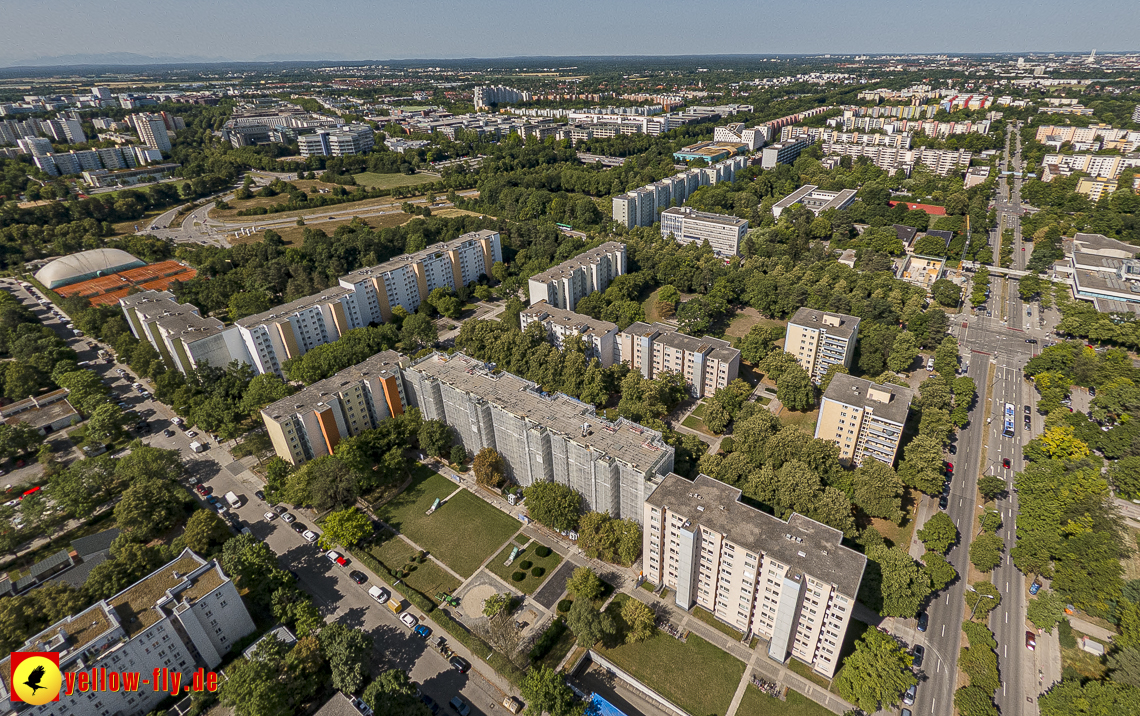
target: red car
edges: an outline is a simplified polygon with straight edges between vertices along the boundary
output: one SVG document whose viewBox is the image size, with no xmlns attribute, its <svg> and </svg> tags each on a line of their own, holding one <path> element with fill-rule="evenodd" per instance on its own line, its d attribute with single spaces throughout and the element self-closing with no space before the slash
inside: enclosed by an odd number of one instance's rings
<svg viewBox="0 0 1140 716">
<path fill-rule="evenodd" d="M 1032 631 L 1026 631 L 1026 638 L 1025 640 L 1026 648 L 1031 651 L 1034 651 L 1036 646 L 1035 635 Z"/>
<path fill-rule="evenodd" d="M 194 489 L 199 494 L 203 496 L 207 495 L 210 491 L 209 487 L 201 484 L 197 484 Z"/>
<path fill-rule="evenodd" d="M 1008 469 L 1012 466 L 1011 465 L 1009 458 L 1003 458 L 1002 461 L 1002 466 L 1004 469 Z"/>
<path fill-rule="evenodd" d="M 945 468 L 948 473 L 952 474 L 954 471 L 954 467 L 953 463 L 947 462 L 945 462 Z"/>
</svg>

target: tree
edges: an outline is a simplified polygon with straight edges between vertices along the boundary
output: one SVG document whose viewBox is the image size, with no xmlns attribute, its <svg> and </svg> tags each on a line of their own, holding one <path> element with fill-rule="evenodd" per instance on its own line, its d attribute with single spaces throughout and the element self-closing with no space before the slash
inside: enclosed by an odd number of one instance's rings
<svg viewBox="0 0 1140 716">
<path fill-rule="evenodd" d="M 1140 495 L 1140 456 L 1129 455 L 1110 464 L 1108 476 L 1110 482 L 1114 489 L 1122 496 L 1130 499 Z"/>
<path fill-rule="evenodd" d="M 414 354 L 424 347 L 435 343 L 438 338 L 438 334 L 435 326 L 427 315 L 420 313 L 414 313 L 405 318 L 400 330 L 400 340 L 406 353 Z"/>
<path fill-rule="evenodd" d="M 483 614 L 487 617 L 492 618 L 509 609 L 513 601 L 512 595 L 508 593 L 497 593 L 485 599 L 483 606 Z"/>
<path fill-rule="evenodd" d="M 249 597 L 254 604 L 264 608 L 270 607 L 272 596 L 278 588 L 291 584 L 291 576 L 277 565 L 276 557 L 267 544 L 250 535 L 241 534 L 224 543 L 221 562 L 224 572 L 233 579 L 237 587 L 249 591 Z"/>
<path fill-rule="evenodd" d="M 820 381 L 819 389 L 820 393 L 825 393 L 835 376 L 839 374 L 849 375 L 849 369 L 841 363 L 836 363 L 828 367 Z"/>
<path fill-rule="evenodd" d="M 861 598 L 873 609 L 885 616 L 913 617 L 918 611 L 920 606 L 932 590 L 930 577 L 926 570 L 904 550 L 897 547 L 889 548 L 881 543 L 867 548 L 868 567 L 860 591 Z"/>
<path fill-rule="evenodd" d="M 624 601 L 621 608 L 621 617 L 626 627 L 625 642 L 629 644 L 644 641 L 652 637 L 656 630 L 656 618 L 654 612 L 646 605 L 632 596 Z"/>
<path fill-rule="evenodd" d="M 157 448 L 145 445 L 138 439 L 130 444 L 131 451 L 126 455 L 113 461 L 115 476 L 120 483 L 127 485 L 146 480 L 162 480 L 167 481 L 179 479 L 184 471 L 181 454 L 178 450 Z"/>
<path fill-rule="evenodd" d="M 797 363 L 783 370 L 777 382 L 777 397 L 783 405 L 794 411 L 806 411 L 814 407 L 816 400 L 815 387 L 812 382 L 810 374 Z"/>
<path fill-rule="evenodd" d="M 835 681 L 838 693 L 867 713 L 873 713 L 883 708 L 892 708 L 898 705 L 904 692 L 919 682 L 911 667 L 913 659 L 893 637 L 877 630 L 869 629 L 856 641 L 854 653 L 847 657 Z"/>
<path fill-rule="evenodd" d="M 524 495 L 528 508 L 529 516 L 541 524 L 556 530 L 576 530 L 582 511 L 583 498 L 578 492 L 567 486 L 552 482 L 540 481 L 533 484 L 524 489 Z"/>
<path fill-rule="evenodd" d="M 203 556 L 209 558 L 219 551 L 224 543 L 233 536 L 226 523 L 211 510 L 201 509 L 194 512 L 187 521 L 183 537 L 186 547 Z"/>
<path fill-rule="evenodd" d="M 731 421 L 732 417 L 728 411 L 721 403 L 710 401 L 707 406 L 703 421 L 712 433 L 719 435 L 724 433 Z"/>
<path fill-rule="evenodd" d="M 566 583 L 566 591 L 576 599 L 584 601 L 593 601 L 599 598 L 603 591 L 604 585 L 601 579 L 591 568 L 583 566 L 576 568 Z"/>
<path fill-rule="evenodd" d="M 1004 549 L 1003 541 L 999 536 L 991 534 L 984 534 L 977 537 L 970 543 L 969 553 L 971 563 L 982 572 L 989 572 L 1001 563 Z"/>
<path fill-rule="evenodd" d="M 264 291 L 241 291 L 231 295 L 228 306 L 230 321 L 236 321 L 242 318 L 267 311 L 272 307 L 269 296 Z"/>
<path fill-rule="evenodd" d="M 1040 716 L 1136 716 L 1140 711 L 1140 689 L 1131 686 L 1105 681 L 1089 680 L 1084 682 L 1078 677 L 1070 677 L 1063 680 L 1039 698 Z"/>
<path fill-rule="evenodd" d="M 852 475 L 852 501 L 870 516 L 890 520 L 897 523 L 901 521 L 905 515 L 901 506 L 905 485 L 891 466 L 876 460 L 869 460 L 857 468 Z"/>
<path fill-rule="evenodd" d="M 332 686 L 345 693 L 357 693 L 363 685 L 367 674 L 367 664 L 372 650 L 372 639 L 362 631 L 347 627 L 338 622 L 331 622 L 321 629 L 319 636 L 321 646 L 332 672 Z"/>
<path fill-rule="evenodd" d="M 778 327 L 755 325 L 749 330 L 748 334 L 741 339 L 738 348 L 741 352 L 742 359 L 751 365 L 758 365 L 766 357 L 775 350 L 774 342 L 784 336 L 785 329 Z"/>
<path fill-rule="evenodd" d="M 381 674 L 379 678 L 372 681 L 364 691 L 362 699 L 372 710 L 375 716 L 430 716 L 430 710 L 419 700 L 417 686 L 403 669 L 389 669 Z"/>
<path fill-rule="evenodd" d="M 90 445 L 97 443 L 111 444 L 125 437 L 125 427 L 130 423 L 130 419 L 117 405 L 106 403 L 95 409 L 88 421 L 85 436 L 85 442 Z"/>
<path fill-rule="evenodd" d="M 330 513 L 323 524 L 323 532 L 318 541 L 321 547 L 327 550 L 339 545 L 347 548 L 355 545 L 372 533 L 372 523 L 368 516 L 358 510 L 355 506 Z"/>
<path fill-rule="evenodd" d="M 1089 455 L 1089 445 L 1076 437 L 1074 427 L 1067 425 L 1050 428 L 1033 440 L 1027 446 L 1027 453 L 1035 446 L 1047 457 L 1070 461 L 1078 460 Z"/>
<path fill-rule="evenodd" d="M 1027 606 L 1027 615 L 1030 621 L 1037 627 L 1049 633 L 1064 617 L 1065 602 L 1061 596 L 1051 591 L 1040 591 L 1036 597 L 1030 600 Z"/>
<path fill-rule="evenodd" d="M 107 402 L 109 393 L 109 388 L 94 371 L 84 369 L 65 373 L 55 378 L 55 382 L 62 388 L 69 390 L 68 400 L 81 414 L 90 415 L 101 405 Z"/>
<path fill-rule="evenodd" d="M 942 554 L 928 551 L 923 555 L 923 560 L 927 573 L 929 574 L 933 591 L 939 591 L 952 582 L 959 576 L 955 568 L 948 562 Z"/>
<path fill-rule="evenodd" d="M 935 352 L 935 361 L 934 368 L 935 372 L 946 379 L 950 379 L 956 374 L 958 366 L 958 346 L 957 339 L 951 335 L 947 335 L 939 345 Z"/>
<path fill-rule="evenodd" d="M 530 667 L 520 686 L 521 694 L 528 704 L 527 713 L 539 716 L 545 713 L 555 716 L 571 716 L 578 712 L 574 695 L 561 673 L 543 664 Z"/>
<path fill-rule="evenodd" d="M 904 458 L 897 472 L 907 485 L 931 496 L 940 494 L 943 486 L 942 441 L 929 435 L 919 435 L 908 443 L 903 452 Z"/>
<path fill-rule="evenodd" d="M 120 531 L 134 541 L 146 541 L 164 532 L 172 526 L 181 515 L 190 498 L 182 489 L 167 481 L 154 479 L 144 479 L 133 484 L 124 492 L 121 499 L 114 509 L 115 518 Z"/>
<path fill-rule="evenodd" d="M 921 540 L 928 551 L 940 554 L 945 554 L 953 544 L 957 542 L 959 535 L 958 531 L 952 520 L 946 513 L 939 511 L 926 522 L 917 532 L 917 537 Z"/>
<path fill-rule="evenodd" d="M 40 388 L 40 374 L 32 366 L 16 361 L 9 366 L 4 376 L 4 395 L 14 401 L 21 400 L 33 394 Z"/>
<path fill-rule="evenodd" d="M 991 501 L 995 499 L 1006 491 L 1007 487 L 1005 480 L 995 475 L 986 475 L 979 478 L 977 482 L 978 491 L 986 501 Z"/>
<path fill-rule="evenodd" d="M 273 637 L 260 643 L 248 660 L 240 659 L 227 669 L 227 679 L 219 686 L 219 699 L 222 705 L 233 708 L 239 716 L 273 716 L 290 712 L 288 693 L 281 685 L 279 679 L 284 645 Z"/>
<path fill-rule="evenodd" d="M 438 457 L 447 456 L 453 441 L 451 429 L 446 423 L 438 420 L 424 420 L 420 428 L 417 437 L 421 447 L 427 454 Z"/>
<path fill-rule="evenodd" d="M 950 308 L 956 307 L 961 299 L 962 295 L 962 291 L 958 286 L 948 279 L 943 278 L 936 281 L 931 288 L 932 295 L 934 299 L 939 305 Z"/>
<path fill-rule="evenodd" d="M 460 466 L 464 465 L 468 459 L 468 455 L 466 450 L 460 443 L 452 446 L 450 454 L 450 462 L 455 465 Z"/>
<path fill-rule="evenodd" d="M 908 371 L 913 364 L 915 359 L 918 355 L 918 341 L 914 334 L 909 331 L 901 331 L 896 336 L 887 360 L 887 367 L 892 371 L 900 373 Z"/>
<path fill-rule="evenodd" d="M 1001 604 L 1001 596 L 994 584 L 989 581 L 980 581 L 970 585 L 972 589 L 968 588 L 965 592 L 966 603 L 973 613 L 976 620 L 985 623 L 989 614 Z"/>
<path fill-rule="evenodd" d="M 284 501 L 294 504 L 311 506 L 319 512 L 339 507 L 352 505 L 358 496 L 360 488 L 360 476 L 344 462 L 335 456 L 326 455 L 305 463 L 301 468 L 289 476 L 286 489 L 283 496 Z"/>
<path fill-rule="evenodd" d="M 1140 647 L 1130 647 L 1116 651 L 1108 655 L 1109 676 L 1113 682 L 1132 687 L 1140 687 Z"/>
<path fill-rule="evenodd" d="M 567 616 L 567 625 L 577 638 L 580 644 L 593 646 L 607 636 L 615 633 L 615 626 L 610 616 L 594 608 L 587 599 L 575 599 Z"/>
<path fill-rule="evenodd" d="M 292 394 L 294 388 L 273 373 L 266 373 L 255 377 L 250 381 L 241 398 L 240 409 L 254 420 L 259 420 L 261 409 Z"/>
<path fill-rule="evenodd" d="M 494 488 L 500 487 L 506 480 L 506 467 L 504 459 L 494 448 L 485 447 L 476 454 L 473 463 L 473 468 L 476 478 L 477 484 L 485 487 Z"/>
</svg>

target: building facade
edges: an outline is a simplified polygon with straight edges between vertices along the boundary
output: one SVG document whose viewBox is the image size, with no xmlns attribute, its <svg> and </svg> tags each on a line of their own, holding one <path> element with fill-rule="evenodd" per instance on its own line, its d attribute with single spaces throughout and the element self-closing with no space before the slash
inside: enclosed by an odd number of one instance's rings
<svg viewBox="0 0 1140 716">
<path fill-rule="evenodd" d="M 614 278 L 626 273 L 626 246 L 618 242 L 608 242 L 578 255 L 530 278 L 528 284 L 531 305 L 544 300 L 551 307 L 573 311 L 580 299 L 596 291 L 605 291 Z"/>
<path fill-rule="evenodd" d="M 284 378 L 282 366 L 286 360 L 299 357 L 315 347 L 333 342 L 349 330 L 367 325 L 361 321 L 352 292 L 342 287 L 335 287 L 316 295 L 304 297 L 261 313 L 239 319 L 236 325 L 252 364 L 259 373 L 272 373 Z"/>
<path fill-rule="evenodd" d="M 789 164 L 795 161 L 803 150 L 810 146 L 812 142 L 805 134 L 801 136 L 764 147 L 762 155 L 761 168 L 770 169 L 779 164 Z"/>
<path fill-rule="evenodd" d="M 663 237 L 673 236 L 676 241 L 682 244 L 695 243 L 700 245 L 707 241 L 717 255 L 724 257 L 739 256 L 741 242 L 749 229 L 747 220 L 732 216 L 698 211 L 688 207 L 674 207 L 662 211 L 660 215 L 660 229 Z"/>
<path fill-rule="evenodd" d="M 652 325 L 637 321 L 618 334 L 618 359 L 638 371 L 647 379 L 656 378 L 660 373 L 669 371 L 681 374 L 695 398 L 711 395 L 739 377 L 740 352 L 725 341 L 709 337 L 697 338 L 680 333 L 673 327 L 659 322 Z"/>
<path fill-rule="evenodd" d="M 891 384 L 879 385 L 867 380 L 843 374 L 836 374 L 822 397 L 815 433 L 816 438 L 835 442 L 839 447 L 841 463 L 859 465 L 870 459 L 875 459 L 890 465 L 894 462 L 913 395 L 911 389 Z"/>
<path fill-rule="evenodd" d="M 131 117 L 131 122 L 138 133 L 140 139 L 146 146 L 164 153 L 169 154 L 171 150 L 171 144 L 166 123 L 161 115 L 149 114 L 136 114 Z"/>
<path fill-rule="evenodd" d="M 796 357 L 797 361 L 812 377 L 813 381 L 818 384 L 831 366 L 840 364 L 849 369 L 858 337 L 859 318 L 843 314 L 824 312 L 802 306 L 788 323 L 784 350 Z"/>
<path fill-rule="evenodd" d="M 702 186 L 712 185 L 722 181 L 735 181 L 736 173 L 748 167 L 748 157 L 736 156 L 707 167 L 689 169 L 662 180 L 615 197 L 613 201 L 613 213 L 614 221 L 628 228 L 639 226 L 651 226 L 657 222 L 659 213 L 672 206 L 680 206 L 696 191 Z"/>
<path fill-rule="evenodd" d="M 459 353 L 448 356 L 437 352 L 414 363 L 404 371 L 410 402 L 421 410 L 424 418 L 442 420 L 454 429 L 470 455 L 490 446 L 503 457 L 509 478 L 523 487 L 545 480 L 569 486 L 583 495 L 587 510 L 609 512 L 612 517 L 641 521 L 644 502 L 662 476 L 672 470 L 674 449 L 663 441 L 659 432 L 622 419 L 611 423 L 595 413 L 593 407 L 561 393 L 544 393 L 539 386 L 509 373 L 495 373 L 485 364 Z"/>
<path fill-rule="evenodd" d="M 353 124 L 333 129 L 318 129 L 316 133 L 297 136 L 300 155 L 305 156 L 332 156 L 336 157 L 356 155 L 371 151 L 374 146 L 374 132 L 370 126 Z"/>
<path fill-rule="evenodd" d="M 144 291 L 120 298 L 119 304 L 134 336 L 151 344 L 160 355 L 167 366 L 178 370 L 184 374 L 207 365 L 224 369 L 232 360 L 250 364 L 251 359 L 239 330 L 236 326 L 226 326 L 216 318 L 202 317 L 192 304 L 178 304 L 173 295 L 166 291 Z"/>
<path fill-rule="evenodd" d="M 841 649 L 866 564 L 866 557 L 842 545 L 842 532 L 795 513 L 786 521 L 742 503 L 740 490 L 701 474 L 694 482 L 669 473 L 645 501 L 643 521 L 643 569 L 647 581 L 673 589 L 676 606 L 687 611 L 697 604 L 736 630 L 768 640 L 767 657 L 784 664 L 791 655 L 828 679 L 833 676 L 838 666 Z"/>
<path fill-rule="evenodd" d="M 616 345 L 617 325 L 612 323 L 551 306 L 545 300 L 533 304 L 520 314 L 521 327 L 524 332 L 531 323 L 541 323 L 545 329 L 549 340 L 562 351 L 566 339 L 579 337 L 587 347 L 585 355 L 588 360 L 596 357 L 604 368 L 613 365 L 617 352 Z"/>
<path fill-rule="evenodd" d="M 332 453 L 341 440 L 374 428 L 385 419 L 402 414 L 407 401 L 400 369 L 401 354 L 385 350 L 328 378 L 314 383 L 294 394 L 269 405 L 260 412 L 277 455 L 293 466 Z"/>
</svg>

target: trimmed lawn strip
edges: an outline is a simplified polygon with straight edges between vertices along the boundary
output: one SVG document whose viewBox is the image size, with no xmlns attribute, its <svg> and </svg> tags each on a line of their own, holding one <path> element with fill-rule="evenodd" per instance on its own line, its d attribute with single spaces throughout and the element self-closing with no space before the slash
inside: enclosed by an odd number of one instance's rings
<svg viewBox="0 0 1140 716">
<path fill-rule="evenodd" d="M 518 590 L 527 595 L 533 594 L 545 580 L 551 576 L 561 561 L 561 556 L 553 550 L 547 557 L 538 557 L 535 550 L 544 544 L 534 541 L 520 551 L 514 562 L 509 567 L 504 565 L 515 545 L 513 541 L 487 564 L 487 569 L 502 579 L 514 589 Z M 512 574 L 517 571 L 524 571 L 519 568 L 519 563 L 525 560 L 532 563 L 531 569 L 525 570 L 526 577 L 521 581 L 517 582 L 512 579 Z M 545 570 L 540 578 L 533 576 L 532 570 L 537 567 L 541 567 Z"/>
<path fill-rule="evenodd" d="M 736 712 L 737 716 L 834 716 L 830 710 L 793 690 L 788 689 L 786 702 L 762 693 L 755 687 L 748 685 Z"/>
<path fill-rule="evenodd" d="M 408 585 L 434 600 L 436 595 L 441 592 L 451 592 L 459 587 L 460 581 L 428 559 L 424 563 L 415 565 L 415 570 L 407 574 L 403 579 Z M 403 568 L 417 553 L 412 547 L 389 531 L 385 530 L 378 534 L 375 542 L 366 548 L 369 553 L 391 571 Z"/>
<path fill-rule="evenodd" d="M 683 426 L 710 436 L 714 435 L 710 429 L 698 418 L 692 415 L 690 415 L 681 422 Z"/>
<path fill-rule="evenodd" d="M 822 688 L 827 689 L 830 687 L 830 682 L 812 671 L 811 667 L 801 662 L 794 658 L 789 658 L 787 665 L 792 671 L 805 678 L 811 681 Z"/>
<path fill-rule="evenodd" d="M 714 628 L 728 636 L 738 641 L 743 640 L 743 633 L 726 624 L 718 619 L 710 612 L 696 605 L 690 614 L 704 623 Z"/>
</svg>

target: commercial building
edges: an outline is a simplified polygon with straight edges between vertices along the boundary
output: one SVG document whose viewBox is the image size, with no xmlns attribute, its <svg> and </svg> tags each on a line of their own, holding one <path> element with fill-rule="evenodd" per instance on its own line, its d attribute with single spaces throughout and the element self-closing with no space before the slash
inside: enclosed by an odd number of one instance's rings
<svg viewBox="0 0 1140 716">
<path fill-rule="evenodd" d="M 164 291 L 144 291 L 118 299 L 132 333 L 137 339 L 149 342 L 160 355 L 168 368 L 176 369 L 185 374 L 208 365 L 222 369 L 234 360 L 247 364 L 251 361 L 237 326 L 226 326 L 216 318 L 201 316 L 197 308 L 190 304 L 179 304 L 171 293 Z"/>
<path fill-rule="evenodd" d="M 748 221 L 738 217 L 698 211 L 688 207 L 674 207 L 662 211 L 660 215 L 660 229 L 663 237 L 673 236 L 676 241 L 682 244 L 695 243 L 700 245 L 707 241 L 717 255 L 724 257 L 739 256 L 741 243 L 748 230 Z"/>
<path fill-rule="evenodd" d="M 748 151 L 748 145 L 743 143 L 714 142 L 700 142 L 686 146 L 672 154 L 675 160 L 683 162 L 701 159 L 711 164 Z"/>
<path fill-rule="evenodd" d="M 187 549 L 174 560 L 112 597 L 99 601 L 80 613 L 65 618 L 28 639 L 18 651 L 58 653 L 61 672 L 100 670 L 99 673 L 141 672 L 143 678 L 150 680 L 152 669 L 167 669 L 181 675 L 182 683 L 189 684 L 193 673 L 200 668 L 211 670 L 217 667 L 234 644 L 256 628 L 235 586 L 216 561 L 206 561 Z M 132 716 L 147 714 L 170 695 L 164 690 L 145 686 L 135 690 L 115 689 L 60 694 L 59 700 L 38 707 L 11 700 L 12 689 L 9 657 L 0 662 L 0 697 L 12 713 L 40 716 L 115 715 Z"/>
<path fill-rule="evenodd" d="M 305 157 L 314 155 L 339 157 L 360 154 L 371 151 L 374 146 L 374 132 L 370 126 L 354 124 L 334 129 L 318 129 L 316 133 L 297 136 L 300 154 Z"/>
<path fill-rule="evenodd" d="M 866 563 L 866 557 L 842 545 L 843 532 L 794 512 L 786 521 L 743 503 L 740 490 L 701 474 L 691 482 L 675 474 L 667 475 L 645 501 L 643 521 L 643 569 L 647 581 L 673 589 L 675 604 L 684 611 L 699 606 L 736 630 L 768 640 L 767 657 L 784 664 L 790 656 L 801 661 L 826 678 L 834 676 Z"/>
<path fill-rule="evenodd" d="M 820 190 L 816 185 L 805 185 L 774 204 L 772 210 L 774 217 L 778 218 L 784 209 L 795 204 L 800 204 L 812 211 L 817 216 L 830 209 L 840 210 L 849 206 L 855 201 L 857 191 L 853 189 L 848 189 L 837 191 Z"/>
<path fill-rule="evenodd" d="M 989 179 L 991 167 L 987 166 L 981 167 L 970 167 L 966 173 L 964 186 L 965 190 L 984 183 Z"/>
<path fill-rule="evenodd" d="M 161 114 L 137 114 L 131 116 L 130 121 L 138 133 L 141 141 L 150 148 L 169 154 L 172 149 L 166 122 Z"/>
<path fill-rule="evenodd" d="M 269 405 L 260 412 L 277 455 L 293 466 L 321 456 L 330 455 L 341 440 L 374 428 L 384 419 L 403 414 L 407 402 L 400 370 L 401 355 L 393 351 L 383 351 L 328 378 L 314 383 L 294 394 Z"/>
<path fill-rule="evenodd" d="M 789 164 L 795 161 L 803 150 L 810 146 L 812 142 L 805 134 L 796 138 L 776 143 L 763 148 L 762 153 L 761 167 L 765 169 L 771 169 L 780 164 Z"/>
<path fill-rule="evenodd" d="M 1112 300 L 1127 303 L 1140 303 L 1140 261 L 1132 258 L 1118 258 L 1108 255 L 1077 252 L 1070 256 L 1069 261 L 1071 265 L 1063 272 L 1069 275 L 1075 298 L 1091 301 L 1102 300 Z"/>
<path fill-rule="evenodd" d="M 812 377 L 815 382 L 819 383 L 830 367 L 837 364 L 850 367 L 858 337 L 860 318 L 843 314 L 826 312 L 801 306 L 789 322 L 785 339 L 784 350 L 796 357 L 798 362 Z"/>
<path fill-rule="evenodd" d="M 454 429 L 470 455 L 488 446 L 503 456 L 508 477 L 523 487 L 545 480 L 572 487 L 583 496 L 587 510 L 609 512 L 612 517 L 641 521 L 644 502 L 662 476 L 673 469 L 674 449 L 662 440 L 660 433 L 621 418 L 613 423 L 597 415 L 593 407 L 560 393 L 544 393 L 538 385 L 508 373 L 495 373 L 486 365 L 462 354 L 446 355 L 435 352 L 403 370 L 412 404 L 421 409 L 424 418 L 442 420 Z"/>
<path fill-rule="evenodd" d="M 626 246 L 618 242 L 607 242 L 532 277 L 527 281 L 531 305 L 544 300 L 551 307 L 573 311 L 580 299 L 596 291 L 605 291 L 614 278 L 626 273 Z"/>
<path fill-rule="evenodd" d="M 499 233 L 491 230 L 480 230 L 461 235 L 455 239 L 430 246 L 423 250 L 399 256 L 376 266 L 360 269 L 340 278 L 339 285 L 352 292 L 354 327 L 390 321 L 394 306 L 401 306 L 409 313 L 413 313 L 435 288 L 444 288 L 451 291 L 478 281 L 481 275 L 490 276 L 493 263 L 502 261 L 501 239 Z"/>
<path fill-rule="evenodd" d="M 541 323 L 546 330 L 549 340 L 561 350 L 566 340 L 572 338 L 580 338 L 586 346 L 586 360 L 597 358 L 604 368 L 613 365 L 617 354 L 616 345 L 618 325 L 552 306 L 544 300 L 534 303 L 520 314 L 521 329 L 525 331 L 531 323 Z"/>
<path fill-rule="evenodd" d="M 814 438 L 835 442 L 839 448 L 839 458 L 842 463 L 859 465 L 872 458 L 890 465 L 895 459 L 913 395 L 912 389 L 891 384 L 881 385 L 845 374 L 836 373 L 822 398 Z"/>
<path fill-rule="evenodd" d="M 663 372 L 676 372 L 683 377 L 694 397 L 708 396 L 725 387 L 739 376 L 740 352 L 725 341 L 709 337 L 698 338 L 679 333 L 676 328 L 662 323 L 648 324 L 636 321 L 618 334 L 618 360 L 641 372 L 644 378 L 653 379 Z"/>
</svg>

